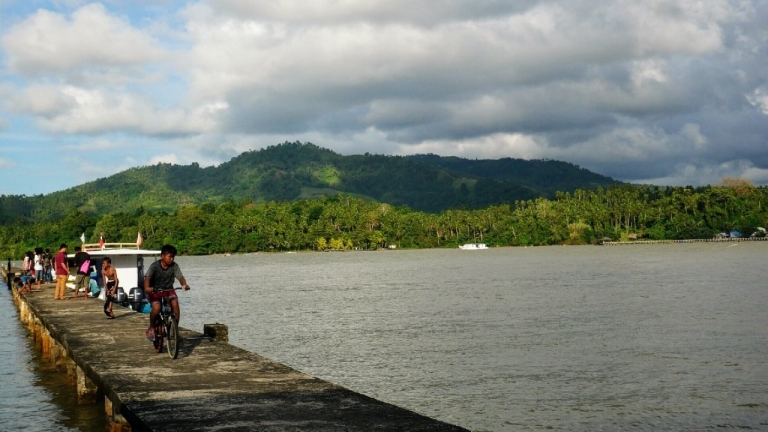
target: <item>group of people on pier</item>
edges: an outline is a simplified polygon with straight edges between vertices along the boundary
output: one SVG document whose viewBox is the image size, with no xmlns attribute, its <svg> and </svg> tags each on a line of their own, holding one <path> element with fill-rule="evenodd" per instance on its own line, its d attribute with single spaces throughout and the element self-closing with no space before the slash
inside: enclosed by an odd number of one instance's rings
<svg viewBox="0 0 768 432">
<path fill-rule="evenodd" d="M 35 248 L 35 253 L 29 252 L 25 254 L 20 277 L 15 278 L 19 292 L 32 292 L 32 284 L 36 283 L 38 292 L 42 290 L 41 284 L 56 281 L 54 300 L 78 299 L 81 292 L 83 300 L 87 299 L 95 286 L 96 292 L 94 296 L 98 295 L 98 284 L 91 280 L 91 273 L 101 274 L 106 291 L 104 307 L 104 312 L 108 319 L 114 319 L 113 304 L 116 300 L 119 281 L 116 269 L 112 265 L 111 259 L 107 256 L 101 259 L 101 271 L 97 272 L 92 264 L 90 255 L 79 246 L 75 246 L 75 255 L 71 260 L 67 255 L 69 245 L 62 243 L 54 257 L 48 249 Z M 173 284 L 177 279 L 185 291 L 190 289 L 179 267 L 175 262 L 176 248 L 171 245 L 164 245 L 161 250 L 160 259 L 150 265 L 143 280 L 144 290 L 151 305 L 150 323 L 145 335 L 150 341 L 154 340 L 153 323 L 160 311 L 160 298 L 167 297 L 177 321 L 180 319 L 180 309 Z M 67 284 L 70 279 L 72 268 L 76 274 L 74 284 L 74 297 L 67 297 L 66 292 Z"/>
<path fill-rule="evenodd" d="M 52 280 L 52 257 L 49 249 L 43 250 L 40 246 L 31 251 L 27 251 L 24 255 L 22 264 L 21 275 L 14 280 L 20 290 L 24 292 L 31 292 L 33 283 L 37 285 L 37 290 L 41 290 L 41 284 L 51 282 Z"/>
<path fill-rule="evenodd" d="M 71 259 L 67 257 L 68 248 L 67 244 L 61 244 L 56 254 L 51 254 L 50 249 L 35 248 L 35 252 L 29 251 L 24 254 L 20 276 L 14 278 L 14 282 L 20 293 L 29 293 L 33 291 L 33 286 L 37 285 L 35 291 L 42 291 L 41 283 L 56 283 L 54 295 L 55 300 L 67 300 L 66 289 L 72 272 L 69 268 L 74 268 L 75 275 L 74 282 L 74 300 L 78 299 L 82 292 L 82 299 L 87 299 L 89 294 L 98 295 L 99 289 L 98 284 L 91 280 L 91 274 L 97 272 L 92 264 L 90 255 L 79 246 L 75 246 L 75 256 Z M 108 291 L 108 299 L 117 286 L 117 275 L 115 269 L 111 267 L 111 260 L 107 257 L 102 260 L 101 274 L 106 278 L 105 285 Z M 111 314 L 111 303 L 109 308 L 105 307 L 105 312 L 109 318 Z"/>
<path fill-rule="evenodd" d="M 85 301 L 90 295 L 97 296 L 100 291 L 98 284 L 91 280 L 91 274 L 96 273 L 95 268 L 92 264 L 90 255 L 79 246 L 75 246 L 75 254 L 71 263 L 67 257 L 68 246 L 62 243 L 58 252 L 55 257 L 56 287 L 54 295 L 55 300 L 67 300 L 66 291 L 67 284 L 71 273 L 70 267 L 74 268 L 76 273 L 74 286 L 75 290 L 73 300 L 77 300 L 81 292 Z M 104 280 L 104 286 L 106 290 L 104 312 L 107 318 L 113 319 L 112 305 L 119 282 L 116 269 L 112 266 L 110 257 L 103 257 L 102 262 L 101 274 Z"/>
</svg>

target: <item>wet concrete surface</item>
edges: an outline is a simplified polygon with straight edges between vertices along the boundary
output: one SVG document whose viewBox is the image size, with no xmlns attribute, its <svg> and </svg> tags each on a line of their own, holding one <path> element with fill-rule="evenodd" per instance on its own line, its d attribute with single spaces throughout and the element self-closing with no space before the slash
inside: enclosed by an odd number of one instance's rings
<svg viewBox="0 0 768 432">
<path fill-rule="evenodd" d="M 460 431 L 466 430 L 366 396 L 300 372 L 287 366 L 188 329 L 181 328 L 182 342 L 178 358 L 172 360 L 165 352 L 158 354 L 144 335 L 149 317 L 118 306 L 114 307 L 115 319 L 106 319 L 100 299 L 53 300 L 53 285 L 45 285 L 43 291 L 24 295 L 26 303 L 55 340 L 63 346 L 69 356 L 113 403 L 134 430 L 173 431 L 191 430 L 230 431 Z"/>
</svg>

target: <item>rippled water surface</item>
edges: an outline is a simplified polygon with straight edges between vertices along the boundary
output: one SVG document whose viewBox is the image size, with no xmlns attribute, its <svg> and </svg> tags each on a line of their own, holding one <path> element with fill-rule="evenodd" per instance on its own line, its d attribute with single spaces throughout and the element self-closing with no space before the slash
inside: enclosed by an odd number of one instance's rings
<svg viewBox="0 0 768 432">
<path fill-rule="evenodd" d="M 346 387 L 438 419 L 479 431 L 556 430 L 768 430 L 768 244 L 758 243 L 510 248 L 475 251 L 447 250 L 274 254 L 177 258 L 194 290 L 182 294 L 182 326 L 199 330 L 205 322 L 228 323 L 232 343 Z"/>
<path fill-rule="evenodd" d="M 475 430 L 501 431 L 548 429 L 571 430 L 692 430 L 730 428 L 768 429 L 768 244 L 758 243 L 510 248 L 481 251 L 440 250 L 337 253 L 262 254 L 226 257 L 182 258 L 181 263 L 198 290 L 190 294 L 183 324 L 195 328 L 215 320 L 229 325 L 231 342 L 325 379 L 439 419 Z M 201 290 L 208 296 L 199 303 Z"/>
<path fill-rule="evenodd" d="M 106 424 L 103 405 L 77 406 L 75 387 L 69 385 L 66 373 L 57 371 L 47 362 L 40 360 L 39 352 L 18 318 L 18 313 L 5 286 L 3 283 L 0 287 L 0 431 L 74 431 L 99 432 L 104 431 Z"/>
</svg>

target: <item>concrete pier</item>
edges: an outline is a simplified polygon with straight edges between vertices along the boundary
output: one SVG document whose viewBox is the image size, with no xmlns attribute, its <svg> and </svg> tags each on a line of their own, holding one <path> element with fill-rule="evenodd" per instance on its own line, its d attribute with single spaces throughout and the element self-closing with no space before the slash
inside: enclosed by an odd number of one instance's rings
<svg viewBox="0 0 768 432">
<path fill-rule="evenodd" d="M 117 319 L 108 320 L 102 312 L 103 302 L 97 299 L 53 300 L 53 285 L 48 284 L 41 292 L 20 295 L 14 290 L 14 299 L 23 322 L 29 329 L 44 357 L 69 375 L 71 383 L 76 386 L 80 404 L 103 403 L 110 431 L 453 431 L 466 430 L 363 395 L 297 371 L 287 366 L 226 343 L 226 326 L 218 323 L 206 327 L 206 334 L 182 328 L 183 340 L 178 359 L 173 360 L 165 352 L 157 354 L 144 335 L 149 316 L 118 307 L 113 308 Z"/>
</svg>

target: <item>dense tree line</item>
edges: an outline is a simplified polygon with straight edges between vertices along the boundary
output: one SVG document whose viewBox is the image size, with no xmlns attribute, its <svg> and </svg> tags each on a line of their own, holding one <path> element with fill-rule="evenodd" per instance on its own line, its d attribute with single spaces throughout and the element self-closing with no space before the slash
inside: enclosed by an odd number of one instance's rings
<svg viewBox="0 0 768 432">
<path fill-rule="evenodd" d="M 741 180 L 726 180 L 723 185 L 698 188 L 624 185 L 558 194 L 554 200 L 541 198 L 474 210 L 453 209 L 433 214 L 341 195 L 295 201 L 228 201 L 218 204 L 189 205 L 171 213 L 146 211 L 142 208 L 129 213 L 113 213 L 98 217 L 91 216 L 75 209 L 58 221 L 30 223 L 21 221 L 0 226 L 0 254 L 16 259 L 36 246 L 55 248 L 61 243 L 79 244 L 81 234 L 85 233 L 88 242 L 97 242 L 102 233 L 107 242 L 135 242 L 138 232 L 143 234 L 145 248 L 157 248 L 166 243 L 175 244 L 182 254 L 194 255 L 233 252 L 355 249 L 372 250 L 393 245 L 399 248 L 425 248 L 452 247 L 469 242 L 483 242 L 491 246 L 515 246 L 569 244 L 594 244 L 606 237 L 621 241 L 633 237 L 655 239 L 709 238 L 722 231 L 739 230 L 747 235 L 768 224 L 767 187 L 756 187 Z"/>
</svg>

